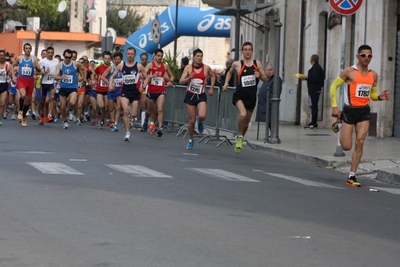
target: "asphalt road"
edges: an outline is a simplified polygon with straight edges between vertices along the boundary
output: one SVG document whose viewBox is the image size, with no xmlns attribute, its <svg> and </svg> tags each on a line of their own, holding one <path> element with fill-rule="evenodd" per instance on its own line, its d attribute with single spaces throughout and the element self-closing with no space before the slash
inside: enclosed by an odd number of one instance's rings
<svg viewBox="0 0 400 267">
<path fill-rule="evenodd" d="M 252 266 L 398 266 L 400 261 L 400 217 L 399 188 L 361 177 L 362 188 L 346 188 L 343 175 L 336 171 L 313 167 L 277 157 L 245 147 L 240 155 L 235 154 L 233 147 L 225 144 L 216 149 L 215 142 L 195 144 L 194 150 L 185 150 L 187 139 L 175 136 L 175 132 L 166 133 L 160 138 L 132 129 L 131 143 L 123 142 L 124 131 L 112 132 L 108 129 L 99 130 L 87 124 L 81 126 L 71 125 L 70 129 L 63 131 L 61 123 L 39 126 L 36 121 L 28 120 L 28 127 L 24 128 L 14 121 L 4 120 L 0 130 L 0 266 L 39 266 L 161 266 L 165 267 Z M 386 189 L 370 193 L 370 187 Z"/>
</svg>

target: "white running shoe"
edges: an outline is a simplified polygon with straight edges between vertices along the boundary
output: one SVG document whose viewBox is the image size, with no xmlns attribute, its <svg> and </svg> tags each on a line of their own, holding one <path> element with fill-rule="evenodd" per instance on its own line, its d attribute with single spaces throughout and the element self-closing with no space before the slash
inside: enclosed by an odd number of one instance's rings
<svg viewBox="0 0 400 267">
<path fill-rule="evenodd" d="M 68 129 L 69 127 L 69 126 L 68 122 L 64 122 L 63 127 L 63 129 Z"/>
<path fill-rule="evenodd" d="M 130 132 L 126 132 L 126 134 L 124 140 L 124 141 L 128 141 L 129 143 L 130 139 Z"/>
</svg>

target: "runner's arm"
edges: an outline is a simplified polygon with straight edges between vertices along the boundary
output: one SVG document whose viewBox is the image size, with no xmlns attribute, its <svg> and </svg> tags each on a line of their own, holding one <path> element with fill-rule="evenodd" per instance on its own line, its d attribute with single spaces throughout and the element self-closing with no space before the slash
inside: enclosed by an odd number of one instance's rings
<svg viewBox="0 0 400 267">
<path fill-rule="evenodd" d="M 111 71 L 112 67 L 111 65 L 110 67 L 108 67 L 102 75 L 101 78 L 103 81 L 104 82 L 109 85 L 109 83 L 108 76 Z"/>
<path fill-rule="evenodd" d="M 184 69 L 180 79 L 179 82 L 179 84 L 184 85 L 186 85 L 190 80 L 191 79 L 189 71 L 190 67 L 189 66 L 191 65 L 186 65 Z"/>
</svg>

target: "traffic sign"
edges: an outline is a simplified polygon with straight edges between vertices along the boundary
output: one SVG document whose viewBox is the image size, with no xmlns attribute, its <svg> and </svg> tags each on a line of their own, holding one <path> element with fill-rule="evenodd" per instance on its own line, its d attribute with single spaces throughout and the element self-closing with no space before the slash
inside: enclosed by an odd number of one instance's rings
<svg viewBox="0 0 400 267">
<path fill-rule="evenodd" d="M 151 34 L 152 38 L 155 43 L 159 43 L 161 40 L 161 34 L 162 36 L 161 30 L 161 26 L 159 21 L 156 17 L 152 22 L 151 29 Z"/>
<path fill-rule="evenodd" d="M 332 9 L 336 12 L 342 15 L 351 15 L 355 13 L 360 7 L 362 4 L 362 0 L 330 0 L 329 2 Z"/>
</svg>

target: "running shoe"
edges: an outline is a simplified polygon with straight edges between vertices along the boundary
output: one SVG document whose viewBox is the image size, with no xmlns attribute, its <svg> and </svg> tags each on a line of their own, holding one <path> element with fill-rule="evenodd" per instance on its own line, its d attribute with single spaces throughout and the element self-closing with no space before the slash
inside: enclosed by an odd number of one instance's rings
<svg viewBox="0 0 400 267">
<path fill-rule="evenodd" d="M 157 128 L 157 137 L 161 137 L 163 134 L 163 130 L 165 129 L 161 128 Z"/>
<path fill-rule="evenodd" d="M 20 121 L 23 117 L 23 112 L 21 109 L 18 113 L 18 118 Z"/>
<path fill-rule="evenodd" d="M 204 127 L 203 122 L 198 119 L 198 118 L 197 116 L 198 127 L 198 131 L 201 135 L 203 133 L 204 129 Z"/>
<path fill-rule="evenodd" d="M 44 125 L 45 121 L 45 118 L 43 114 L 40 114 L 40 118 L 39 125 Z"/>
<path fill-rule="evenodd" d="M 59 119 L 58 115 L 57 117 L 55 117 L 53 122 L 55 125 L 58 121 Z"/>
<path fill-rule="evenodd" d="M 50 114 L 48 114 L 47 118 L 47 122 L 50 123 L 54 122 L 54 119 L 52 115 Z"/>
<path fill-rule="evenodd" d="M 83 125 L 82 124 L 80 120 L 79 121 L 78 119 L 76 124 L 79 126 Z"/>
<path fill-rule="evenodd" d="M 235 152 L 238 154 L 240 154 L 242 149 L 243 139 L 243 137 L 236 136 Z"/>
<path fill-rule="evenodd" d="M 304 127 L 304 129 L 317 129 L 318 127 L 317 123 L 316 125 L 314 125 L 310 123 L 310 124 Z"/>
<path fill-rule="evenodd" d="M 352 176 L 348 178 L 346 184 L 346 186 L 359 187 L 361 187 L 361 184 L 358 182 L 357 181 L 355 176 Z"/>
<path fill-rule="evenodd" d="M 150 124 L 149 129 L 150 134 L 154 134 L 156 132 L 156 128 L 155 124 Z"/>
<path fill-rule="evenodd" d="M 23 127 L 27 127 L 27 125 L 26 118 L 22 118 L 21 123 L 21 124 Z"/>
<path fill-rule="evenodd" d="M 94 126 L 95 125 L 95 121 L 93 119 L 90 123 L 91 126 Z"/>
<path fill-rule="evenodd" d="M 68 129 L 69 127 L 69 125 L 67 121 L 65 121 L 63 125 L 63 129 Z"/>
<path fill-rule="evenodd" d="M 146 132 L 148 128 L 148 119 L 145 119 L 142 127 L 144 133 L 145 132 Z"/>
<path fill-rule="evenodd" d="M 118 129 L 116 125 L 113 125 L 111 129 L 111 131 L 116 132 L 118 132 Z"/>
<path fill-rule="evenodd" d="M 99 121 L 98 124 L 98 129 L 102 129 L 102 127 L 104 123 L 103 121 Z"/>
<path fill-rule="evenodd" d="M 16 120 L 16 117 L 14 113 L 11 118 L 12 120 Z"/>
<path fill-rule="evenodd" d="M 35 113 L 36 112 L 32 112 L 31 116 L 32 120 L 36 120 L 37 116 Z M 28 117 L 28 114 L 27 115 Z"/>
<path fill-rule="evenodd" d="M 0 126 L 2 126 L 2 121 L 0 119 Z"/>
<path fill-rule="evenodd" d="M 129 143 L 130 139 L 130 132 L 126 132 L 126 134 L 124 138 L 124 141 L 128 141 Z"/>
<path fill-rule="evenodd" d="M 187 145 L 186 148 L 186 149 L 190 150 L 193 149 L 194 145 L 194 141 L 193 140 L 189 140 Z"/>
<path fill-rule="evenodd" d="M 7 113 L 4 113 L 3 115 L 3 119 L 7 119 Z"/>
</svg>

